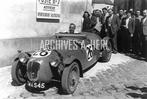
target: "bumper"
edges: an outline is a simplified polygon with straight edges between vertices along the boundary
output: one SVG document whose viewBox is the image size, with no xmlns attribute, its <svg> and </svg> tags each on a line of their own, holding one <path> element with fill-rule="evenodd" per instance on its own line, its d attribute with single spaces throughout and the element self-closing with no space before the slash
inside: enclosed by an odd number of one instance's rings
<svg viewBox="0 0 147 99">
<path fill-rule="evenodd" d="M 35 92 L 44 91 L 48 89 L 49 89 L 50 85 L 50 83 L 47 83 L 39 81 L 34 81 L 36 82 L 31 81 L 27 81 L 25 85 L 26 90 L 30 91 L 31 92 Z"/>
</svg>

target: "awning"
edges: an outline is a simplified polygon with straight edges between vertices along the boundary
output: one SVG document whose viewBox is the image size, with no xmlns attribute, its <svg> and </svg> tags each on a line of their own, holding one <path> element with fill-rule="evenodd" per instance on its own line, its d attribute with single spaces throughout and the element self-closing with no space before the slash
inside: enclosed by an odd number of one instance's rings
<svg viewBox="0 0 147 99">
<path fill-rule="evenodd" d="M 92 4 L 104 4 L 113 5 L 113 3 L 114 5 L 113 0 L 92 0 Z"/>
</svg>

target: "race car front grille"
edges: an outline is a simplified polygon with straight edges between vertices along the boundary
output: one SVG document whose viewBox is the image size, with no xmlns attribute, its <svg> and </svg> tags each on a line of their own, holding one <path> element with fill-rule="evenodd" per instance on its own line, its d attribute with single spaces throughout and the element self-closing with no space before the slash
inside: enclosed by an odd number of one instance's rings
<svg viewBox="0 0 147 99">
<path fill-rule="evenodd" d="M 34 81 L 36 81 L 38 77 L 38 72 L 40 68 L 40 64 L 37 62 L 32 62 L 34 61 L 30 62 L 29 61 L 27 70 L 28 74 L 27 72 L 29 80 Z"/>
</svg>

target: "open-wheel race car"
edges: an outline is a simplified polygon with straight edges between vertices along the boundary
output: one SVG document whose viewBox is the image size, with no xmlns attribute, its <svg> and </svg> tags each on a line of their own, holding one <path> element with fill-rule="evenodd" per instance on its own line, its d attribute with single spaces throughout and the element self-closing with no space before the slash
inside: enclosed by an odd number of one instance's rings
<svg viewBox="0 0 147 99">
<path fill-rule="evenodd" d="M 49 85 L 51 81 L 56 81 L 60 83 L 61 88 L 60 90 L 66 94 L 71 94 L 75 91 L 79 81 L 79 77 L 83 77 L 83 71 L 90 67 L 97 62 L 107 62 L 110 60 L 112 52 L 112 48 L 111 39 L 108 37 L 104 37 L 103 39 L 99 36 L 97 34 L 85 32 L 81 32 L 83 33 L 71 34 L 65 34 L 60 33 L 56 34 L 52 37 L 54 41 L 55 40 L 64 41 L 70 40 L 71 43 L 70 46 L 71 49 L 51 49 L 50 47 L 43 50 L 34 51 L 28 52 L 20 52 L 16 58 L 14 60 L 11 71 L 12 80 L 16 85 L 20 86 L 25 84 L 25 88 L 28 90 L 42 91 L 47 90 Z M 92 45 L 91 41 L 100 41 L 103 40 L 108 41 L 105 44 L 107 48 L 104 48 L 104 47 L 103 43 L 99 43 L 97 47 L 97 48 L 93 45 L 97 43 L 93 43 Z"/>
</svg>

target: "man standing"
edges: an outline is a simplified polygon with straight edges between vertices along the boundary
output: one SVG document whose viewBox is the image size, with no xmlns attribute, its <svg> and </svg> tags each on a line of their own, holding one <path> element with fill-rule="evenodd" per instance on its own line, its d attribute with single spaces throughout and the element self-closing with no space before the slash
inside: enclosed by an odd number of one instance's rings
<svg viewBox="0 0 147 99">
<path fill-rule="evenodd" d="M 133 36 L 133 52 L 134 54 L 141 55 L 141 44 L 142 46 L 141 37 L 141 27 L 140 26 L 142 25 L 140 25 L 142 17 L 140 14 L 140 11 L 136 11 L 135 24 L 135 30 Z"/>
<path fill-rule="evenodd" d="M 121 21 L 125 16 L 124 17 L 124 12 L 121 8 L 121 11 L 120 9 L 118 15 L 120 20 Z M 121 22 L 120 21 L 120 23 L 121 23 Z"/>
<path fill-rule="evenodd" d="M 142 38 L 143 42 L 142 40 L 143 44 L 142 46 L 143 50 L 143 53 L 142 51 L 143 56 L 147 59 L 147 10 L 144 10 L 143 13 L 143 18 L 141 22 L 141 27 L 143 40 Z"/>
<path fill-rule="evenodd" d="M 103 11 L 102 18 L 102 26 L 101 33 L 101 37 L 105 37 L 106 35 L 105 30 L 106 26 L 105 28 L 106 24 L 106 19 L 109 15 L 109 14 L 107 10 L 107 8 L 103 8 L 102 11 Z"/>
<path fill-rule="evenodd" d="M 135 18 L 131 17 L 135 15 L 131 15 L 134 14 L 129 11 L 127 14 L 126 24 L 126 28 L 127 28 L 129 32 L 128 35 L 127 39 L 128 37 L 128 40 L 127 44 L 128 42 L 127 51 L 132 52 L 132 40 L 135 29 Z"/>
<path fill-rule="evenodd" d="M 92 15 L 91 20 L 91 25 L 94 33 L 99 34 L 100 34 L 102 24 L 101 21 L 101 15 L 100 10 L 97 9 L 97 11 L 96 9 Z"/>
<path fill-rule="evenodd" d="M 108 34 L 106 35 L 112 38 L 112 42 L 113 44 L 112 43 L 113 49 L 113 53 L 115 53 L 116 55 L 117 51 L 117 33 L 119 29 L 120 25 L 120 21 L 118 16 L 114 14 L 112 9 L 109 9 L 108 11 L 109 15 L 106 19 L 106 27 L 105 32 Z"/>
<path fill-rule="evenodd" d="M 123 52 L 124 47 L 123 46 L 124 43 L 123 40 L 125 29 L 124 31 L 125 27 L 122 25 L 124 24 L 124 20 L 125 16 L 124 15 L 124 11 L 122 9 L 118 11 L 120 12 L 117 14 L 119 18 L 120 22 L 120 28 L 118 32 L 117 38 L 118 40 L 117 39 L 118 50 L 119 52 Z"/>
<path fill-rule="evenodd" d="M 107 8 L 103 8 L 102 11 L 103 11 L 103 15 L 101 16 L 103 16 L 102 23 L 103 25 L 106 21 L 106 19 L 109 15 L 109 14 L 107 10 Z"/>
<path fill-rule="evenodd" d="M 140 20 L 141 23 L 141 19 L 144 17 L 140 15 L 140 11 L 138 11 L 140 10 L 136 11 L 136 18 Z"/>
</svg>

